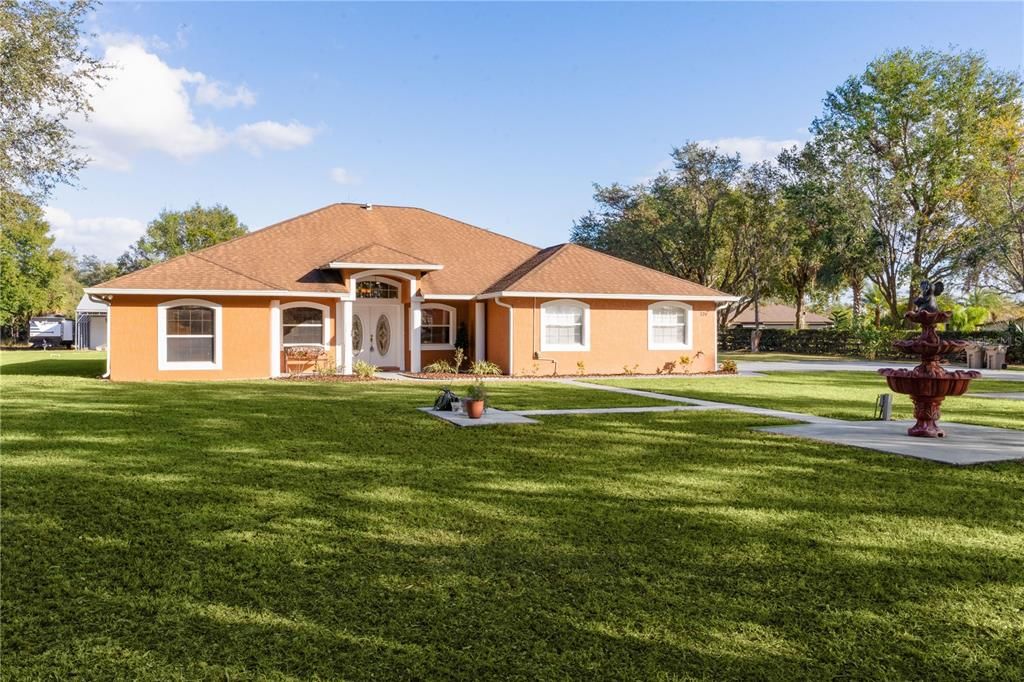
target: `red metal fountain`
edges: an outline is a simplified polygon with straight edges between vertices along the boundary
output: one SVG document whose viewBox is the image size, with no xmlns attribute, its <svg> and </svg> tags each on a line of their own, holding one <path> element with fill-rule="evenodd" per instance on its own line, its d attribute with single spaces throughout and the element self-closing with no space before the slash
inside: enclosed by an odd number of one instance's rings
<svg viewBox="0 0 1024 682">
<path fill-rule="evenodd" d="M 927 280 L 921 283 L 922 296 L 914 301 L 915 309 L 905 314 L 905 318 L 921 325 L 922 333 L 913 339 L 895 342 L 894 346 L 907 353 L 921 356 L 922 363 L 913 369 L 878 369 L 879 374 L 885 376 L 890 389 L 898 393 L 909 394 L 914 404 L 914 416 L 917 422 L 907 430 L 909 436 L 931 438 L 944 437 L 945 433 L 938 425 L 941 404 L 947 396 L 959 396 L 967 391 L 970 381 L 981 376 L 979 372 L 971 370 L 947 371 L 940 366 L 939 358 L 949 353 L 965 350 L 968 342 L 960 340 L 942 340 L 935 330 L 936 325 L 947 322 L 952 314 L 938 310 L 935 297 L 943 292 L 943 284 L 938 282 L 933 286 Z"/>
</svg>

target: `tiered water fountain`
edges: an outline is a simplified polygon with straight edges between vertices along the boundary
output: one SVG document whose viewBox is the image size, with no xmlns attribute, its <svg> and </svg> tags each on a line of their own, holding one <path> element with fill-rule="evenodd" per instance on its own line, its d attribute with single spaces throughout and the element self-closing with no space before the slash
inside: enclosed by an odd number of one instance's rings
<svg viewBox="0 0 1024 682">
<path fill-rule="evenodd" d="M 921 356 L 921 363 L 912 369 L 878 369 L 879 374 L 885 376 L 890 389 L 898 393 L 909 394 L 914 404 L 914 415 L 916 423 L 907 430 L 909 436 L 935 438 L 946 435 L 937 423 L 940 417 L 940 407 L 946 396 L 959 396 L 967 391 L 970 381 L 981 376 L 979 372 L 971 370 L 947 371 L 940 366 L 939 358 L 950 353 L 964 350 L 969 342 L 961 340 L 942 340 L 935 330 L 936 325 L 947 322 L 952 314 L 938 310 L 936 298 L 943 290 L 943 285 L 940 281 L 933 285 L 925 280 L 921 285 L 922 295 L 914 301 L 915 309 L 904 316 L 922 327 L 922 333 L 913 339 L 895 342 L 894 346 L 907 353 Z"/>
</svg>

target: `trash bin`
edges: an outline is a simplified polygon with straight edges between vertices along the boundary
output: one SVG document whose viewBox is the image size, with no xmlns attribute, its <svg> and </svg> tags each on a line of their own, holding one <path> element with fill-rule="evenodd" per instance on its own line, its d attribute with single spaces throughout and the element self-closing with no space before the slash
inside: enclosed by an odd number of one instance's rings
<svg viewBox="0 0 1024 682">
<path fill-rule="evenodd" d="M 968 369 L 982 369 L 985 358 L 985 350 L 980 344 L 972 343 L 965 348 L 966 357 L 966 361 Z"/>
<path fill-rule="evenodd" d="M 1007 347 L 1004 345 L 998 345 L 994 346 L 990 346 L 986 348 L 986 366 L 990 369 L 1004 369 L 1006 362 L 1006 355 Z"/>
</svg>

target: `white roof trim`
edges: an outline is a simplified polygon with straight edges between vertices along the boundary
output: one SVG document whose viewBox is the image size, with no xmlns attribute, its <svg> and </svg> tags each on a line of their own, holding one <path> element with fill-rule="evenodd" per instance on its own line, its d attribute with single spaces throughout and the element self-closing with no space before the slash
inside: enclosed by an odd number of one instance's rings
<svg viewBox="0 0 1024 682">
<path fill-rule="evenodd" d="M 483 294 L 476 298 L 482 300 L 503 297 L 559 298 L 590 299 L 633 300 L 668 301 L 707 301 L 730 302 L 739 301 L 740 297 L 725 295 L 682 295 L 660 294 L 620 294 L 573 292 L 543 292 L 521 291 L 502 291 L 502 292 Z"/>
<path fill-rule="evenodd" d="M 346 262 L 333 261 L 324 266 L 331 269 L 386 269 L 401 270 L 405 269 L 427 271 L 435 271 L 443 269 L 443 265 L 437 264 L 411 263 L 377 263 L 355 262 Z"/>
<path fill-rule="evenodd" d="M 255 296 L 278 297 L 327 298 L 334 299 L 349 297 L 347 292 L 321 292 L 277 290 L 227 290 L 181 289 L 112 288 L 91 287 L 84 289 L 85 294 L 98 295 L 111 295 L 115 294 L 128 295 L 167 295 L 222 296 Z"/>
</svg>

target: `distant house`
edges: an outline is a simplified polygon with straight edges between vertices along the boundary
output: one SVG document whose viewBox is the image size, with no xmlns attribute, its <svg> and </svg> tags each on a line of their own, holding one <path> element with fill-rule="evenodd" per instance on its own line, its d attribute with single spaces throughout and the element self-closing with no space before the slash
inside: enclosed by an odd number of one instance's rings
<svg viewBox="0 0 1024 682">
<path fill-rule="evenodd" d="M 415 372 L 435 360 L 452 358 L 458 344 L 470 359 L 491 361 L 507 374 L 600 373 L 620 372 L 625 365 L 650 373 L 684 355 L 692 357 L 691 372 L 716 369 L 717 307 L 737 297 L 573 244 L 563 244 L 542 249 L 426 210 L 402 207 L 335 204 L 249 234 L 88 288 L 85 292 L 108 303 L 108 375 L 115 380 L 190 380 L 274 377 L 291 372 L 290 359 L 309 352 L 318 353 L 340 373 L 352 374 L 355 361 Z"/>
<path fill-rule="evenodd" d="M 796 328 L 796 309 L 789 306 L 777 304 L 760 305 L 760 319 L 762 328 L 774 328 L 779 329 Z M 729 327 L 755 328 L 754 307 L 750 306 L 729 323 Z M 830 319 L 805 310 L 805 326 L 809 329 L 831 328 L 834 324 Z"/>
</svg>

